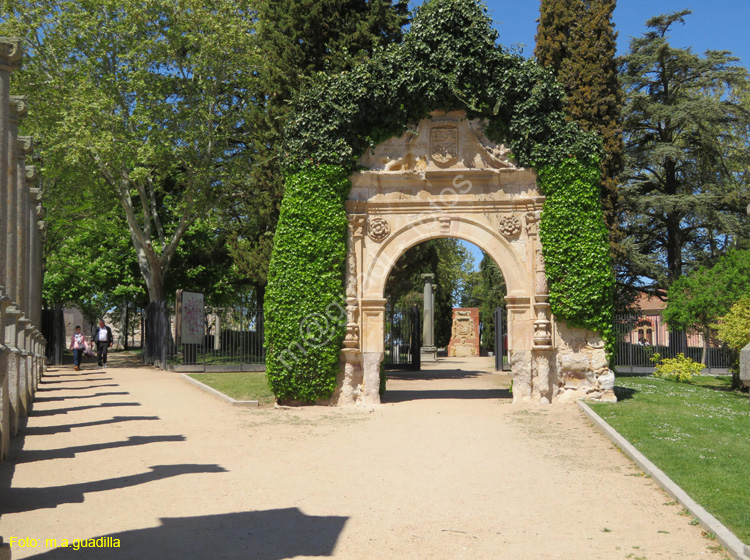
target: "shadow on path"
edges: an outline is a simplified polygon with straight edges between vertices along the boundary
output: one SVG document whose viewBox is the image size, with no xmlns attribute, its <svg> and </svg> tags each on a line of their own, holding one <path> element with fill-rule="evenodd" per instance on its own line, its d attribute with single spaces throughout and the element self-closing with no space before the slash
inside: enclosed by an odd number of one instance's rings
<svg viewBox="0 0 750 560">
<path fill-rule="evenodd" d="M 17 464 L 56 459 L 69 458 L 74 458 L 76 454 L 80 453 L 110 449 L 142 445 L 150 443 L 173 442 L 181 442 L 186 440 L 185 436 L 181 435 L 167 435 L 163 436 L 132 436 L 123 441 L 83 445 L 64 448 L 45 450 L 21 451 L 13 461 Z"/>
<path fill-rule="evenodd" d="M 71 399 L 85 399 L 106 396 L 127 395 L 131 393 L 124 391 L 117 392 L 113 391 L 109 392 L 103 392 L 97 393 L 90 395 L 80 395 L 61 397 L 35 397 L 34 400 L 35 403 L 46 402 L 50 402 L 63 401 Z"/>
<path fill-rule="evenodd" d="M 55 426 L 37 427 L 25 427 L 23 431 L 25 436 L 48 435 L 65 432 L 69 432 L 75 428 L 82 428 L 131 421 L 154 420 L 159 420 L 159 416 L 115 416 L 112 418 L 72 424 L 67 424 Z"/>
<path fill-rule="evenodd" d="M 63 386 L 47 388 L 40 386 L 37 390 L 37 394 L 44 393 L 52 391 L 68 391 L 87 390 L 92 388 L 111 387 L 119 387 L 120 385 L 116 383 L 111 383 L 109 384 L 105 384 L 71 387 Z"/>
<path fill-rule="evenodd" d="M 339 516 L 308 516 L 296 508 L 281 509 L 189 517 L 163 518 L 159 527 L 109 534 L 99 542 L 113 544 L 115 538 L 119 540 L 120 548 L 58 548 L 37 557 L 51 560 L 72 558 L 83 559 L 131 560 L 137 558 L 157 558 L 161 560 L 177 560 L 207 558 L 230 560 L 246 560 L 250 558 L 261 560 L 279 560 L 301 556 L 332 556 L 336 544 L 348 518 Z"/>
<path fill-rule="evenodd" d="M 510 391 L 506 389 L 455 389 L 435 390 L 416 389 L 412 390 L 387 390 L 381 399 L 381 403 L 396 403 L 419 400 L 454 400 L 458 399 L 462 400 L 481 399 L 511 399 L 512 395 Z"/>
<path fill-rule="evenodd" d="M 0 506 L 0 514 L 16 513 L 48 508 L 53 508 L 66 503 L 83 503 L 85 495 L 92 492 L 101 492 L 134 486 L 162 479 L 187 474 L 228 472 L 223 468 L 217 465 L 185 464 L 176 465 L 160 465 L 149 467 L 151 471 L 138 474 L 82 483 L 51 487 L 11 488 L 5 490 L 5 496 Z"/>
<path fill-rule="evenodd" d="M 63 383 L 78 382 L 112 381 L 112 377 L 105 377 L 91 378 L 87 377 L 68 379 L 49 379 L 47 375 L 40 380 L 39 386 L 42 387 L 46 385 Z M 59 376 L 49 376 L 52 377 L 61 377 Z"/>
<path fill-rule="evenodd" d="M 93 409 L 120 407 L 142 406 L 141 404 L 136 402 L 125 402 L 123 403 L 104 403 L 93 405 L 83 405 L 75 407 L 71 407 L 39 411 L 35 410 L 29 415 L 33 417 L 52 416 L 60 414 L 67 414 L 70 412 Z"/>
<path fill-rule="evenodd" d="M 395 379 L 407 381 L 424 381 L 441 380 L 464 379 L 474 379 L 480 377 L 485 374 L 474 371 L 463 371 L 459 369 L 443 369 L 439 370 L 402 371 L 392 370 L 386 371 L 388 379 Z"/>
</svg>

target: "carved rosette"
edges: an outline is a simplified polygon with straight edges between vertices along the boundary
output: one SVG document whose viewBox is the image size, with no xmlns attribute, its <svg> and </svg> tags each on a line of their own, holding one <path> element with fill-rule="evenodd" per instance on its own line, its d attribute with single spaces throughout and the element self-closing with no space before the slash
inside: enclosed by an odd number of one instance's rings
<svg viewBox="0 0 750 560">
<path fill-rule="evenodd" d="M 518 217 L 514 215 L 509 216 L 504 216 L 500 218 L 499 223 L 499 232 L 506 237 L 515 237 L 520 233 L 521 229 L 521 223 Z"/>
<path fill-rule="evenodd" d="M 367 222 L 367 234 L 373 241 L 380 242 L 384 241 L 390 234 L 390 224 L 383 218 L 378 217 L 376 218 L 370 218 Z"/>
</svg>

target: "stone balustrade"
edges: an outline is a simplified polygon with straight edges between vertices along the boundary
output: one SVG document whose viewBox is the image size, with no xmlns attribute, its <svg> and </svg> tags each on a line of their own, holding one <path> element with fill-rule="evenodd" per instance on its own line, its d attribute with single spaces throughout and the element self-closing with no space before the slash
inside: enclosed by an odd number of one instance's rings
<svg viewBox="0 0 750 560">
<path fill-rule="evenodd" d="M 25 163 L 33 148 L 32 139 L 18 134 L 19 122 L 26 114 L 26 98 L 10 95 L 10 76 L 21 62 L 20 41 L 0 37 L 0 327 L 0 445 L 0 461 L 8 454 L 10 437 L 15 436 L 32 407 L 33 397 L 43 372 L 45 361 L 45 341 L 41 333 L 41 282 L 42 244 L 44 228 L 40 189 L 34 188 L 36 176 L 34 167 Z"/>
</svg>

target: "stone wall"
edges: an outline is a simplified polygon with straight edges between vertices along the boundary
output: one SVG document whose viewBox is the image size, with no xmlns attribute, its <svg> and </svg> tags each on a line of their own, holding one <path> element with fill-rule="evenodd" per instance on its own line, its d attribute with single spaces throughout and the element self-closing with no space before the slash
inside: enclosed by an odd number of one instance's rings
<svg viewBox="0 0 750 560">
<path fill-rule="evenodd" d="M 31 138 L 18 135 L 19 120 L 26 115 L 26 99 L 10 96 L 10 77 L 21 61 L 20 43 L 15 39 L 0 38 L 0 324 L 2 331 L 0 350 L 0 460 L 5 458 L 9 449 L 9 438 L 15 436 L 32 406 L 33 397 L 43 372 L 45 361 L 45 341 L 41 333 L 42 239 L 44 231 L 41 204 L 41 191 L 34 186 L 35 168 L 26 164 L 26 158 L 32 148 Z"/>
<path fill-rule="evenodd" d="M 603 339 L 595 333 L 582 329 L 575 329 L 558 322 L 556 326 L 557 340 L 557 350 L 556 363 L 559 397 L 562 400 L 585 398 L 591 400 L 612 402 L 616 401 L 613 389 L 615 378 L 614 372 L 609 367 Z"/>
</svg>

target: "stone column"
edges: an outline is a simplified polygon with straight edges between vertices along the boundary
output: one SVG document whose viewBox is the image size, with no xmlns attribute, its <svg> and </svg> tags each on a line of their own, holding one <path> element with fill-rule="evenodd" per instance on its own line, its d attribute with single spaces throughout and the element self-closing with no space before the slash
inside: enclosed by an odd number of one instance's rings
<svg viewBox="0 0 750 560">
<path fill-rule="evenodd" d="M 7 199 L 8 193 L 8 175 L 10 171 L 6 168 L 7 164 L 8 142 L 10 123 L 10 75 L 17 65 L 21 57 L 20 47 L 16 40 L 0 38 L 0 167 L 1 171 L 0 176 L 0 236 L 7 236 L 8 226 L 8 215 L 12 207 Z M 7 243 L 4 238 L 0 242 L 0 292 L 8 293 L 5 279 L 7 268 Z"/>
<path fill-rule="evenodd" d="M 23 98 L 11 96 L 10 102 L 9 121 L 6 137 L 7 151 L 3 156 L 7 166 L 7 205 L 8 209 L 6 233 L 6 291 L 11 300 L 17 304 L 18 300 L 17 268 L 18 258 L 18 210 L 19 200 L 18 195 L 19 191 L 17 165 L 18 161 L 16 153 L 19 114 L 25 110 L 25 102 Z"/>
<path fill-rule="evenodd" d="M 341 374 L 338 385 L 338 395 L 333 395 L 338 405 L 351 405 L 361 401 L 363 397 L 364 377 L 362 365 L 362 354 L 360 342 L 360 315 L 359 298 L 361 287 L 361 254 L 364 234 L 365 214 L 349 214 L 346 270 L 345 279 L 347 311 L 347 318 L 346 335 L 342 352 Z"/>
<path fill-rule="evenodd" d="M 11 227 L 10 216 L 16 209 L 11 198 L 11 187 L 9 178 L 14 178 L 9 165 L 13 157 L 12 152 L 10 120 L 11 116 L 10 91 L 10 75 L 17 66 L 21 58 L 21 53 L 19 40 L 0 38 L 0 461 L 7 456 L 10 444 L 12 408 L 10 402 L 11 381 L 17 384 L 17 377 L 12 377 L 16 370 L 10 371 L 17 363 L 17 353 L 12 351 L 10 345 L 11 341 L 6 336 L 6 324 L 13 317 L 8 317 L 6 311 L 12 302 L 8 289 L 7 278 L 14 269 L 14 264 L 10 261 L 7 253 L 9 245 L 8 239 Z M 0 537 L 0 558 L 9 550 Z"/>
<path fill-rule="evenodd" d="M 20 309 L 15 306 L 10 306 L 6 312 L 5 339 L 10 351 L 8 357 L 7 367 L 8 375 L 8 385 L 9 411 L 10 417 L 9 421 L 11 438 L 17 435 L 20 426 L 20 422 L 23 415 L 23 411 L 21 397 L 20 376 L 21 364 L 21 351 L 18 342 L 18 336 L 19 326 L 22 316 Z"/>
<path fill-rule="evenodd" d="M 26 155 L 30 153 L 33 145 L 31 137 L 23 136 L 17 138 L 17 177 L 16 181 L 18 190 L 17 197 L 17 215 L 16 234 L 18 238 L 17 249 L 16 284 L 18 288 L 16 303 L 25 315 L 30 318 L 29 297 L 29 268 L 31 248 L 29 243 L 30 235 L 30 221 L 29 217 L 30 195 L 26 180 L 26 167 L 25 163 Z"/>
<path fill-rule="evenodd" d="M 513 380 L 513 403 L 530 401 L 532 392 L 532 364 L 533 330 L 531 306 L 531 298 L 527 296 L 505 296 L 506 306 L 508 317 L 508 344 L 509 358 Z"/>
<path fill-rule="evenodd" d="M 16 338 L 19 355 L 18 370 L 18 387 L 19 413 L 21 418 L 28 416 L 31 404 L 29 381 L 29 368 L 28 333 L 31 328 L 30 321 L 21 313 L 17 323 L 17 329 Z"/>
<path fill-rule="evenodd" d="M 548 289 L 541 243 L 538 234 L 538 225 L 541 218 L 541 211 L 530 212 L 526 217 L 530 248 L 532 252 L 534 265 L 534 323 L 532 373 L 534 382 L 532 392 L 533 396 L 539 399 L 540 403 L 549 404 L 556 395 L 558 385 L 554 369 L 553 354 L 552 329 Z"/>
<path fill-rule="evenodd" d="M 41 279 L 42 275 L 41 266 L 41 232 L 38 225 L 38 216 L 41 209 L 41 189 L 32 186 L 29 190 L 29 207 L 28 211 L 29 221 L 29 245 L 30 251 L 28 267 L 28 283 L 29 289 L 28 298 L 29 316 L 36 328 L 41 330 Z M 26 166 L 26 173 L 27 184 L 34 185 L 36 178 L 36 166 Z"/>
<path fill-rule="evenodd" d="M 437 357 L 436 353 L 437 351 L 434 341 L 434 291 L 433 293 L 434 274 L 428 273 L 420 275 L 425 281 L 423 294 L 424 298 L 423 323 L 423 337 L 421 351 L 421 361 L 436 361 Z"/>
<path fill-rule="evenodd" d="M 387 299 L 361 299 L 362 351 L 363 381 L 363 404 L 380 404 L 379 390 L 380 386 L 380 365 L 384 356 L 384 331 L 385 307 Z"/>
</svg>

